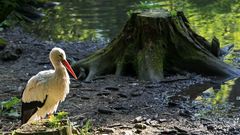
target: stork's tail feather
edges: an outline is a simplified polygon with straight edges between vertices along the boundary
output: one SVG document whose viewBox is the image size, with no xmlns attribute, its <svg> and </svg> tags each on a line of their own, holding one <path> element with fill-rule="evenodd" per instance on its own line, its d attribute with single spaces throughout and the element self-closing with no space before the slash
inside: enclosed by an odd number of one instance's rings
<svg viewBox="0 0 240 135">
<path fill-rule="evenodd" d="M 45 103 L 47 99 L 47 95 L 44 101 L 44 102 L 37 101 L 33 101 L 29 103 L 26 103 L 22 102 L 21 118 L 21 124 L 24 124 L 28 122 L 28 121 L 31 117 L 33 115 L 37 112 L 38 108 L 41 108 Z"/>
<path fill-rule="evenodd" d="M 37 110 L 37 108 L 30 109 L 26 110 L 24 106 L 26 105 L 24 104 L 27 104 L 22 102 L 22 110 L 21 114 L 22 112 L 21 117 L 21 124 L 24 124 L 28 122 L 28 121 L 31 117 Z"/>
</svg>

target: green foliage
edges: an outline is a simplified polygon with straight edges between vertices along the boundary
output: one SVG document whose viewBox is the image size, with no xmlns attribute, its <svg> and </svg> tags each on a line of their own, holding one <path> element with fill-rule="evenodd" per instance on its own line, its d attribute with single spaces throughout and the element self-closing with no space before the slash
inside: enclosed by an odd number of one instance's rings
<svg viewBox="0 0 240 135">
<path fill-rule="evenodd" d="M 64 111 L 57 113 L 57 115 L 56 116 L 52 115 L 50 117 L 48 120 L 48 123 L 50 127 L 57 127 L 61 126 L 61 123 L 64 118 L 67 118 L 68 112 L 65 112 Z"/>
<path fill-rule="evenodd" d="M 1 102 L 1 108 L 3 108 L 7 109 L 7 110 L 12 108 L 16 105 L 20 103 L 22 101 L 18 98 L 16 97 L 12 97 L 14 98 L 11 98 L 11 100 Z"/>
<path fill-rule="evenodd" d="M 7 45 L 7 41 L 4 39 L 0 37 L 0 48 L 2 46 L 6 46 Z M 1 28 L 0 26 L 0 30 L 1 32 Z"/>
<path fill-rule="evenodd" d="M 80 130 L 80 135 L 91 135 L 90 129 L 91 131 L 92 128 L 92 124 L 90 120 L 88 120 L 85 124 Z"/>
<path fill-rule="evenodd" d="M 4 30 L 4 27 L 8 27 L 9 26 L 9 22 L 5 20 L 5 22 L 4 20 L 1 24 L 0 22 L 0 31 Z"/>
<path fill-rule="evenodd" d="M 9 7 L 17 7 L 18 6 L 18 2 L 17 1 L 19 0 L 0 0 L 0 2 L 2 9 Z"/>
<path fill-rule="evenodd" d="M 177 16 L 177 11 L 170 11 L 171 15 L 173 16 Z"/>
<path fill-rule="evenodd" d="M 22 101 L 16 97 L 12 97 L 10 100 L 1 102 L 1 104 L 0 115 L 5 116 L 10 116 L 17 117 L 21 116 L 19 114 L 16 106 L 20 104 L 19 103 Z"/>
</svg>

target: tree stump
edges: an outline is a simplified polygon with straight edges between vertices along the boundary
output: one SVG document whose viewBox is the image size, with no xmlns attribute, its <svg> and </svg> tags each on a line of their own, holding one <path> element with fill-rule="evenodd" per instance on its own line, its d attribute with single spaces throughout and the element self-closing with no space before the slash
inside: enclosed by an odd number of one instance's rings
<svg viewBox="0 0 240 135">
<path fill-rule="evenodd" d="M 165 10 L 152 10 L 148 11 L 141 11 L 132 13 L 131 17 L 127 22 L 122 31 L 116 38 L 112 40 L 108 46 L 96 52 L 88 57 L 73 64 L 73 68 L 78 75 L 82 67 L 86 75 L 86 80 L 90 80 L 96 75 L 103 75 L 110 74 L 134 76 L 142 80 L 159 81 L 163 79 L 165 73 L 194 72 L 205 75 L 224 76 L 234 76 L 239 75 L 240 71 L 222 62 L 217 56 L 219 52 L 218 48 L 219 44 L 215 38 L 212 44 L 205 39 L 197 34 L 191 29 L 188 21 L 182 12 L 177 12 L 176 14 L 172 14 Z"/>
<path fill-rule="evenodd" d="M 57 126 L 58 127 L 53 127 L 49 126 L 47 120 L 40 120 L 42 121 L 38 121 L 35 123 L 28 123 L 21 126 L 20 128 L 13 132 L 13 135 L 72 135 L 73 130 L 69 120 L 65 120 L 61 121 L 61 125 Z"/>
</svg>

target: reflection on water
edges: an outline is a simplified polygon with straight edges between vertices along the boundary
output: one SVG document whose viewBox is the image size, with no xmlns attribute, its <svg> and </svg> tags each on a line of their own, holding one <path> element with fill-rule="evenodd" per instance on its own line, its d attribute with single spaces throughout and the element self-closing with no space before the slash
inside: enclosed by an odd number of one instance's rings
<svg viewBox="0 0 240 135">
<path fill-rule="evenodd" d="M 41 21 L 36 23 L 31 27 L 29 27 L 33 32 L 38 34 L 39 36 L 55 40 L 65 40 L 69 41 L 76 40 L 94 40 L 98 39 L 107 40 L 117 35 L 121 29 L 127 19 L 127 12 L 129 9 L 137 0 L 123 0 L 119 1 L 111 0 L 73 0 L 69 1 L 63 0 L 57 0 L 62 4 L 53 10 L 51 10 L 46 12 L 46 17 Z"/>
<path fill-rule="evenodd" d="M 201 108 L 199 113 L 204 114 L 214 114 L 218 113 L 223 114 L 229 114 L 226 112 L 231 111 L 240 108 L 240 78 L 235 78 L 237 79 L 230 80 L 220 85 L 214 85 L 210 83 L 208 83 L 192 86 L 188 89 L 178 94 L 175 98 L 179 98 L 183 96 L 189 96 L 190 100 L 197 106 Z"/>
<path fill-rule="evenodd" d="M 137 8 L 165 8 L 172 11 L 175 10 L 183 10 L 189 19 L 193 27 L 198 33 L 211 40 L 214 35 L 218 37 L 222 45 L 229 43 L 234 43 L 239 46 L 240 42 L 240 11 L 240 2 L 237 0 L 228 1 L 230 0 L 168 0 L 146 0 L 140 4 L 139 0 L 122 0 L 118 1 L 114 0 L 74 0 L 70 1 L 60 0 L 61 5 L 47 12 L 47 16 L 42 20 L 34 24 L 30 29 L 39 35 L 43 37 L 55 40 L 78 40 L 101 39 L 105 40 L 115 37 L 119 32 L 127 19 L 127 11 L 131 10 L 134 5 L 138 4 Z"/>
</svg>

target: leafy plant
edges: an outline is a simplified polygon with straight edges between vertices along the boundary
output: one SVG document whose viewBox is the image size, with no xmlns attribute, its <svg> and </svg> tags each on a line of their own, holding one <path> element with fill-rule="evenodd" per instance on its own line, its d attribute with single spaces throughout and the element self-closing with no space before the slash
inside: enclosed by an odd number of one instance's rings
<svg viewBox="0 0 240 135">
<path fill-rule="evenodd" d="M 80 129 L 80 135 L 90 135 L 91 134 L 90 130 L 92 129 L 92 124 L 90 120 L 87 120 L 87 121 L 84 126 Z"/>
<path fill-rule="evenodd" d="M 50 127 L 57 127 L 61 126 L 62 123 L 61 123 L 64 118 L 67 118 L 68 112 L 65 112 L 64 111 L 57 113 L 57 115 L 56 116 L 52 115 L 50 116 L 48 120 L 48 125 L 49 123 Z"/>
<path fill-rule="evenodd" d="M 18 117 L 20 116 L 16 107 L 21 101 L 20 99 L 16 97 L 12 97 L 10 100 L 1 102 L 0 115 L 4 115 L 9 116 Z"/>
<path fill-rule="evenodd" d="M 1 46 L 6 46 L 7 42 L 6 40 L 0 37 L 0 48 L 1 50 Z M 0 26 L 0 30 L 1 32 L 1 28 Z"/>
<path fill-rule="evenodd" d="M 16 8 L 18 5 L 17 0 L 0 0 L 0 2 L 1 6 L 0 6 L 2 10 L 1 9 L 2 13 L 5 9 L 6 10 L 11 7 L 12 8 Z"/>
<path fill-rule="evenodd" d="M 5 109 L 4 108 L 8 110 L 9 109 L 13 108 L 14 106 L 21 102 L 21 100 L 19 98 L 15 97 L 11 98 L 10 100 L 1 102 L 1 109 Z"/>
</svg>

